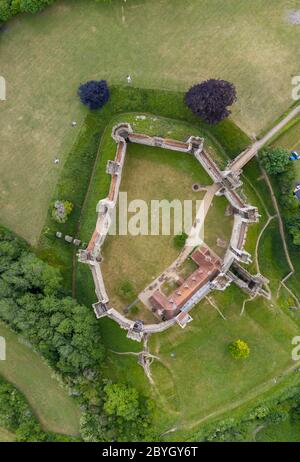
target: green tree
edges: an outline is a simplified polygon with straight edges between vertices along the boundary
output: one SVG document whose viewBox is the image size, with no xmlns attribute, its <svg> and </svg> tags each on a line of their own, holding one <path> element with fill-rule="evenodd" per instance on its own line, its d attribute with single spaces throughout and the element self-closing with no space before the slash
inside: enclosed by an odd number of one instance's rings
<svg viewBox="0 0 300 462">
<path fill-rule="evenodd" d="M 261 151 L 260 156 L 262 164 L 266 170 L 268 174 L 272 175 L 276 175 L 282 173 L 286 170 L 289 163 L 289 151 L 281 147 L 266 147 Z"/>
<path fill-rule="evenodd" d="M 127 421 L 133 421 L 138 417 L 139 413 L 139 405 L 138 394 L 137 390 L 131 387 L 122 384 L 116 383 L 118 384 L 109 384 L 104 387 L 105 396 L 104 405 L 104 409 L 107 413 L 109 415 L 120 417 Z"/>
<path fill-rule="evenodd" d="M 11 4 L 10 0 L 0 0 L 0 21 L 6 21 L 12 17 L 13 15 L 11 8 Z"/>
<path fill-rule="evenodd" d="M 10 431 L 15 433 L 17 441 L 43 441 L 46 436 L 41 430 L 39 424 L 32 413 L 27 403 L 21 393 L 10 384 L 6 382 L 0 377 L 0 425 Z"/>
<path fill-rule="evenodd" d="M 291 212 L 294 212 L 299 209 L 299 203 L 292 192 L 291 192 L 287 194 L 283 194 L 280 199 L 280 202 L 282 206 L 283 207 L 287 210 Z"/>
<path fill-rule="evenodd" d="M 291 217 L 287 220 L 287 226 L 288 230 L 292 237 L 294 245 L 300 246 L 300 217 L 296 215 Z"/>
<path fill-rule="evenodd" d="M 135 291 L 133 285 L 130 281 L 127 280 L 122 282 L 118 290 L 118 293 L 121 298 L 125 301 L 128 302 L 132 301 L 135 297 Z"/>
<path fill-rule="evenodd" d="M 80 422 L 80 432 L 82 437 L 85 442 L 100 442 L 111 441 L 114 437 L 113 433 L 109 432 L 107 428 L 107 418 L 105 415 L 101 415 L 93 413 L 84 412 L 81 417 Z"/>
<path fill-rule="evenodd" d="M 180 249 L 183 248 L 186 242 L 186 240 L 188 236 L 184 231 L 183 233 L 175 235 L 173 239 L 173 242 L 176 248 Z"/>
<path fill-rule="evenodd" d="M 20 0 L 20 9 L 22 12 L 26 12 L 34 14 L 40 11 L 46 6 L 51 4 L 56 0 Z"/>
<path fill-rule="evenodd" d="M 104 350 L 101 340 L 99 324 L 90 308 L 80 305 L 73 298 L 65 296 L 60 288 L 61 278 L 58 270 L 48 265 L 35 256 L 25 242 L 0 227 L 0 318 L 8 323 L 12 329 L 22 334 L 45 358 L 52 367 L 61 374 L 62 378 L 76 393 L 80 402 L 85 405 L 86 415 L 82 422 L 83 437 L 87 441 L 147 441 L 158 440 L 153 430 L 152 423 L 153 409 L 152 402 L 138 394 L 134 388 L 121 384 L 107 385 L 103 387 L 101 366 L 104 358 Z M 64 437 L 41 432 L 37 422 L 33 419 L 27 407 L 23 408 L 22 399 L 17 408 L 18 396 L 16 392 L 10 394 L 5 385 L 1 394 L 1 379 L 0 382 L 0 425 L 14 432 L 18 441 L 57 441 Z M 27 415 L 28 419 L 21 419 L 20 415 Z"/>
<path fill-rule="evenodd" d="M 250 353 L 250 349 L 248 345 L 245 341 L 238 339 L 228 345 L 228 350 L 234 359 L 244 359 L 248 357 Z"/>
</svg>

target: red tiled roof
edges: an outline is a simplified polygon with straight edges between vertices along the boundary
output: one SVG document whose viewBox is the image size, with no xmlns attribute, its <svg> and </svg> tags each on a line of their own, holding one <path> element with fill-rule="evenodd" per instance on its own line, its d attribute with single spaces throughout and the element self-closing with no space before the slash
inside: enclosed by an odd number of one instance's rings
<svg viewBox="0 0 300 462">
<path fill-rule="evenodd" d="M 157 309 L 159 307 L 164 310 L 171 311 L 177 311 L 203 286 L 209 281 L 213 279 L 220 272 L 221 260 L 216 256 L 206 247 L 202 247 L 201 249 L 195 251 L 192 256 L 193 260 L 200 266 L 176 289 L 172 293 L 168 298 L 158 290 L 149 298 L 150 303 Z"/>
</svg>

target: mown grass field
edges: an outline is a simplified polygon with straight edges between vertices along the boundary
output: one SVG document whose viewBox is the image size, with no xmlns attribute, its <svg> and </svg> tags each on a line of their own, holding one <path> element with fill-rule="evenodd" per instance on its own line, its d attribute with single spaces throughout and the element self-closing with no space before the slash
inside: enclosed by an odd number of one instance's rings
<svg viewBox="0 0 300 462">
<path fill-rule="evenodd" d="M 233 285 L 223 293 L 214 292 L 209 299 L 201 302 L 191 313 L 194 320 L 183 331 L 177 326 L 150 338 L 151 351 L 161 359 L 153 363 L 152 372 L 156 387 L 152 390 L 134 357 L 119 356 L 113 352 L 139 351 L 140 346 L 126 339 L 126 334 L 107 318 L 100 321 L 103 339 L 108 350 L 107 373 L 112 379 L 123 379 L 133 384 L 143 392 L 152 396 L 158 403 L 156 424 L 162 432 L 175 427 L 176 431 L 167 435 L 166 439 L 177 440 L 189 438 L 197 429 L 199 424 L 238 406 L 273 388 L 287 371 L 294 366 L 291 356 L 291 340 L 299 332 L 300 318 L 290 307 L 295 303 L 284 289 L 277 293 L 280 281 L 288 272 L 278 227 L 277 218 L 273 218 L 262 235 L 261 231 L 269 215 L 273 215 L 274 211 L 270 196 L 255 159 L 245 169 L 243 191 L 250 203 L 258 206 L 261 214 L 260 223 L 250 226 L 246 248 L 253 256 L 252 273 L 260 272 L 269 278 L 272 297 L 270 301 L 260 298 L 245 303 L 247 296 Z M 85 239 L 90 235 L 95 223 L 95 203 L 106 194 L 109 182 L 103 176 L 106 160 L 115 154 L 104 137 L 101 143 L 100 155 L 82 220 L 81 236 Z M 78 297 L 88 303 L 94 302 L 94 289 L 89 270 L 83 265 L 78 265 L 77 282 Z M 235 362 L 226 351 L 227 344 L 236 338 L 244 338 L 249 344 L 252 353 L 245 362 Z M 226 153 L 216 145 L 217 162 L 226 162 Z M 150 120 L 139 121 L 140 131 L 145 132 Z M 138 158 L 139 148 L 134 146 L 133 154 Z M 216 307 L 221 311 L 226 320 L 221 317 Z M 125 120 L 124 115 L 116 120 Z M 109 132 L 115 119 L 108 127 Z"/>
<path fill-rule="evenodd" d="M 133 85 L 146 88 L 162 88 L 184 91 L 190 84 L 209 77 L 222 77 L 235 83 L 239 99 L 233 110 L 233 118 L 250 134 L 257 133 L 291 104 L 291 76 L 299 74 L 299 44 L 300 27 L 287 24 L 286 15 L 288 10 L 297 8 L 297 0 L 282 0 L 239 2 L 228 0 L 220 5 L 220 0 L 184 0 L 129 0 L 125 3 L 121 0 L 101 5 L 91 0 L 57 1 L 57 3 L 36 16 L 21 16 L 8 23 L 1 35 L 1 73 L 7 80 L 7 101 L 0 104 L 1 168 L 1 221 L 35 245 L 46 217 L 49 201 L 69 150 L 86 113 L 75 97 L 79 82 L 94 78 L 106 78 L 110 84 L 125 84 L 127 74 L 133 75 Z M 78 128 L 71 129 L 70 120 L 78 120 Z M 53 161 L 57 155 L 62 161 L 55 167 Z"/>
<path fill-rule="evenodd" d="M 288 420 L 278 424 L 270 424 L 257 433 L 255 440 L 259 442 L 300 442 L 300 430 L 298 424 Z"/>
<path fill-rule="evenodd" d="M 33 351 L 22 339 L 1 323 L 0 326 L 0 335 L 6 339 L 6 361 L 0 361 L 0 373 L 5 379 L 13 384 L 23 393 L 36 416 L 40 422 L 43 429 L 48 431 L 76 436 L 79 432 L 79 425 L 80 411 L 74 400 L 69 396 L 67 391 L 60 385 L 53 372 L 45 363 L 38 354 Z M 2 436 L 0 430 L 0 441 Z"/>
<path fill-rule="evenodd" d="M 13 442 L 15 439 L 14 434 L 2 428 L 0 428 L 0 442 Z"/>
</svg>

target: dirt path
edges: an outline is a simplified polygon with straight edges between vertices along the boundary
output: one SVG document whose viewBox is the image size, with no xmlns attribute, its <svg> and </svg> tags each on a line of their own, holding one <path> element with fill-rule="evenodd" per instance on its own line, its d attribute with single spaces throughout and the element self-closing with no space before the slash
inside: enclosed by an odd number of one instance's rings
<svg viewBox="0 0 300 462">
<path fill-rule="evenodd" d="M 216 310 L 222 318 L 223 320 L 227 320 L 226 318 L 222 312 L 216 304 L 212 297 L 208 296 L 206 296 L 205 299 L 215 310 L 216 308 Z"/>
<path fill-rule="evenodd" d="M 270 191 L 271 197 L 276 213 L 279 223 L 279 229 L 287 262 L 290 269 L 290 272 L 280 281 L 279 286 L 277 293 L 277 297 L 278 299 L 281 286 L 285 288 L 296 302 L 298 307 L 300 308 L 300 302 L 298 298 L 290 288 L 286 284 L 286 282 L 295 272 L 294 266 L 290 257 L 288 247 L 285 236 L 283 220 L 282 219 L 276 197 L 274 192 L 272 186 L 271 182 L 265 170 L 260 166 L 264 179 L 267 184 Z"/>
<path fill-rule="evenodd" d="M 257 153 L 263 146 L 267 143 L 287 124 L 295 117 L 300 113 L 300 105 L 295 108 L 265 135 L 258 141 L 252 144 L 252 145 L 233 160 L 230 165 L 232 170 L 237 171 L 241 170 Z"/>
<path fill-rule="evenodd" d="M 256 442 L 256 437 L 259 432 L 267 426 L 267 424 L 262 424 L 264 425 L 261 425 L 254 429 L 254 430 L 252 434 L 253 441 Z"/>
<path fill-rule="evenodd" d="M 281 236 L 285 255 L 290 269 L 293 274 L 295 272 L 294 267 L 289 254 L 288 248 L 285 237 L 283 221 L 280 212 L 276 197 L 274 192 L 269 178 L 265 170 L 261 167 L 261 171 L 270 191 L 271 197 L 276 212 L 277 218 L 278 216 L 280 234 Z"/>
</svg>

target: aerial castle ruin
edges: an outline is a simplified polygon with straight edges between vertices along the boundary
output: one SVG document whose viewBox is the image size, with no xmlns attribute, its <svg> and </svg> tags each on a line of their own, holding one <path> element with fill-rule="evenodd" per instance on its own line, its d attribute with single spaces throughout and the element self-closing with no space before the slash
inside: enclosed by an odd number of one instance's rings
<svg viewBox="0 0 300 462">
<path fill-rule="evenodd" d="M 204 148 L 204 138 L 192 136 L 185 142 L 137 133 L 133 132 L 131 125 L 127 123 L 120 123 L 112 129 L 112 137 L 116 143 L 116 154 L 114 160 L 108 160 L 106 172 L 111 176 L 110 190 L 107 197 L 99 201 L 97 209 L 98 215 L 95 229 L 87 248 L 79 252 L 79 261 L 90 266 L 94 282 L 97 301 L 93 306 L 97 318 L 108 316 L 119 324 L 121 328 L 126 329 L 129 338 L 139 341 L 147 334 L 163 331 L 176 323 L 182 327 L 192 320 L 190 313 L 191 309 L 213 290 L 224 291 L 230 284 L 234 283 L 253 298 L 257 295 L 269 296 L 264 287 L 268 281 L 261 274 L 251 275 L 243 265 L 251 263 L 251 256 L 245 249 L 247 231 L 250 224 L 258 222 L 259 216 L 257 208 L 244 202 L 236 190 L 242 185 L 240 178 L 241 172 L 239 165 L 243 166 L 243 158 L 238 156 L 238 163 L 231 163 L 223 172 Z M 220 258 L 205 244 L 196 248 L 184 248 L 182 252 L 183 258 L 191 258 L 198 267 L 185 281 L 178 278 L 177 286 L 173 293 L 169 296 L 164 295 L 160 290 L 158 285 L 147 291 L 147 299 L 140 298 L 161 320 L 156 324 L 144 324 L 141 320 L 132 321 L 111 306 L 105 287 L 101 269 L 102 256 L 101 250 L 108 233 L 114 210 L 117 204 L 123 169 L 128 143 L 133 143 L 182 152 L 185 155 L 193 155 L 209 175 L 215 185 L 217 195 L 224 195 L 232 207 L 234 222 L 230 241 L 223 259 Z"/>
</svg>

